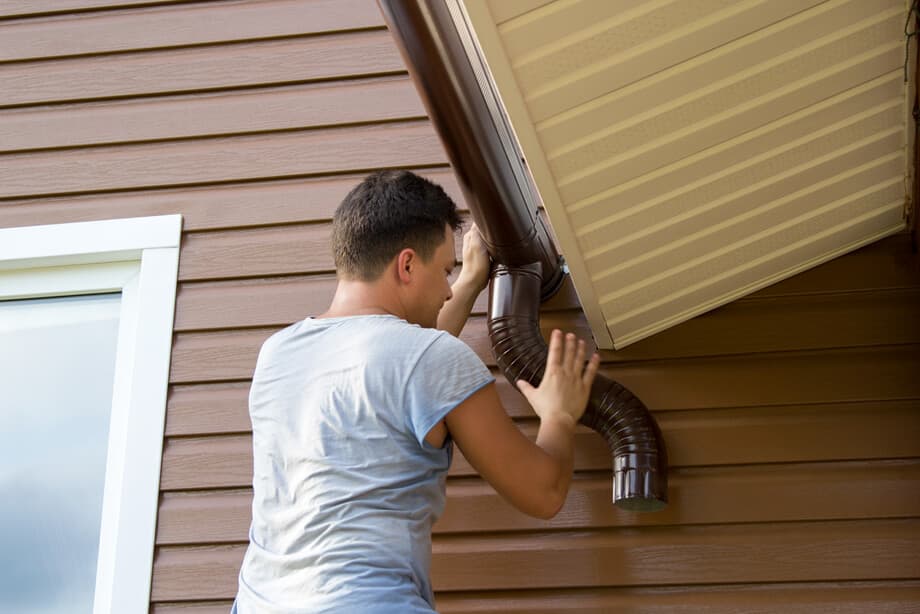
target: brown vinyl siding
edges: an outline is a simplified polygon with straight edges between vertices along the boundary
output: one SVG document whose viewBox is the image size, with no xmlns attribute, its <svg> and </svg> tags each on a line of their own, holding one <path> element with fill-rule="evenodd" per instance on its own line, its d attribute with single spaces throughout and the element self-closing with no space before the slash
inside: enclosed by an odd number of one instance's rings
<svg viewBox="0 0 920 614">
<path fill-rule="evenodd" d="M 580 528 L 587 514 L 596 514 L 595 528 L 620 526 L 627 523 L 637 526 L 697 525 L 701 524 L 808 521 L 817 515 L 826 520 L 844 520 L 875 515 L 884 518 L 908 517 L 917 512 L 917 502 L 897 495 L 900 489 L 920 487 L 920 465 L 913 459 L 901 460 L 767 464 L 755 466 L 689 467 L 679 470 L 672 476 L 673 488 L 679 497 L 679 510 L 674 506 L 664 513 L 631 518 L 625 513 L 608 510 L 610 503 L 609 477 L 600 473 L 580 475 L 573 484 L 571 499 L 563 513 L 548 522 L 528 517 L 498 502 L 495 491 L 479 479 L 457 479 L 451 481 L 448 491 L 452 499 L 451 505 L 438 523 L 437 534 L 473 532 Z M 218 492 L 166 492 L 163 496 L 158 543 L 176 545 L 204 539 L 216 542 L 231 542 L 248 529 L 251 495 L 248 489 L 225 489 Z M 854 487 L 872 493 L 873 501 L 864 501 L 854 511 L 851 494 Z M 726 499 L 745 503 L 728 505 L 721 503 Z"/>
<path fill-rule="evenodd" d="M 7 111 L 0 120 L 5 140 L 0 145 L 5 151 L 83 146 L 129 141 L 146 141 L 226 135 L 244 131 L 249 133 L 382 121 L 424 117 L 424 110 L 416 97 L 413 83 L 403 75 L 389 78 L 365 79 L 334 85 L 316 84 L 267 88 L 255 91 L 163 97 L 155 100 L 134 100 L 59 105 L 41 108 Z M 376 104 L 370 107 L 365 102 L 374 99 Z"/>
<path fill-rule="evenodd" d="M 197 140 L 97 147 L 86 150 L 73 149 L 7 154 L 1 175 L 4 195 L 15 197 L 34 195 L 37 188 L 44 194 L 85 192 L 97 190 L 130 189 L 293 176 L 347 172 L 355 168 L 374 168 L 377 163 L 394 167 L 431 165 L 446 162 L 440 144 L 428 122 L 420 120 L 383 125 L 324 129 Z"/>
<path fill-rule="evenodd" d="M 103 98 L 109 98 L 307 82 L 320 79 L 332 79 L 346 75 L 352 77 L 398 72 L 402 69 L 402 63 L 386 31 L 380 30 L 265 41 L 70 58 L 0 65 L 0 76 L 7 85 L 0 93 L 0 105 L 19 105 Z"/>
<path fill-rule="evenodd" d="M 158 215 L 179 210 L 183 213 L 183 228 L 187 231 L 217 230 L 238 227 L 273 225 L 301 222 L 304 218 L 304 211 L 317 211 L 316 216 L 328 220 L 339 201 L 360 178 L 360 174 L 266 182 L 130 192 L 102 193 L 41 198 L 3 199 L 4 223 L 13 226 L 53 222 L 58 223 L 101 219 L 118 210 L 130 211 L 134 215 Z M 442 183 L 446 190 L 462 203 L 462 199 L 451 170 L 445 169 L 420 169 L 422 174 Z"/>
<path fill-rule="evenodd" d="M 433 571 L 439 591 L 482 591 L 486 589 L 533 589 L 615 585 L 646 586 L 687 584 L 691 564 L 693 584 L 765 582 L 821 581 L 830 577 L 838 581 L 892 578 L 920 571 L 911 561 L 920 545 L 920 523 L 913 519 L 881 520 L 880 519 L 826 522 L 797 522 L 650 527 L 630 531 L 598 529 L 550 533 L 438 536 L 433 545 Z M 157 558 L 161 583 L 170 582 L 172 599 L 219 598 L 236 591 L 236 573 L 242 560 L 245 545 L 224 545 L 161 547 Z"/>
<path fill-rule="evenodd" d="M 125 7 L 149 5 L 162 5 L 188 2 L 188 0 L 5 0 L 0 7 L 0 17 L 32 17 L 62 13 L 89 11 L 100 9 L 113 9 L 119 7 Z"/>
<path fill-rule="evenodd" d="M 37 19 L 15 22 L 4 29 L 4 39 L 7 44 L 0 48 L 0 61 L 49 58 L 182 46 L 187 46 L 284 37 L 302 36 L 306 34 L 380 27 L 384 23 L 375 6 L 363 0 L 250 0 L 225 3 L 219 10 L 200 2 L 177 6 L 138 8 L 126 11 L 111 10 L 83 16 L 79 19 Z M 106 4 L 99 2 L 82 2 L 73 6 L 89 8 Z M 44 2 L 26 2 L 38 11 Z M 47 2 L 48 8 L 56 8 L 66 2 Z M 108 2 L 112 7 L 131 3 L 127 2 Z M 10 12 L 14 7 L 0 9 L 0 15 Z M 6 0 L 5 5 L 17 4 Z"/>
<path fill-rule="evenodd" d="M 672 470 L 689 467 L 791 462 L 811 462 L 871 459 L 909 459 L 920 455 L 920 430 L 915 423 L 915 401 L 890 401 L 822 405 L 818 406 L 762 407 L 728 410 L 686 410 L 657 415 L 666 440 L 671 444 L 669 459 Z M 237 487 L 251 483 L 251 437 L 247 434 L 204 435 L 167 439 L 161 485 L 161 489 Z M 607 471 L 610 465 L 609 455 L 602 441 L 586 429 L 576 433 L 575 471 Z M 459 451 L 449 475 L 457 477 L 476 476 Z M 518 423 L 526 435 L 536 437 L 536 423 L 525 418 Z M 910 500 L 920 510 L 920 494 L 909 492 Z M 644 516 L 634 522 L 645 522 Z M 734 506 L 748 502 L 732 502 Z"/>
<path fill-rule="evenodd" d="M 331 212 L 348 189 L 369 169 L 409 166 L 438 181 L 463 205 L 457 183 L 373 1 L 151 2 L 6 2 L 0 11 L 0 185 L 0 228 L 182 212 L 184 223 L 151 601 L 155 614 L 208 614 L 228 611 L 247 537 L 251 498 L 251 438 L 246 402 L 259 344 L 272 332 L 326 306 L 334 290 L 334 270 L 328 247 Z M 913 612 L 920 606 L 920 296 L 920 265 L 904 233 L 869 246 L 616 352 L 605 353 L 604 371 L 635 391 L 655 413 L 668 443 L 671 463 L 671 506 L 659 514 L 633 515 L 610 506 L 610 458 L 600 437 L 584 428 L 577 433 L 576 476 L 566 507 L 552 521 L 529 519 L 504 504 L 458 453 L 448 481 L 449 504 L 434 537 L 434 582 L 443 612 L 672 612 L 685 608 L 709 612 Z M 542 326 L 589 331 L 571 286 L 545 306 Z M 533 437 L 538 422 L 511 385 L 499 379 L 499 393 L 522 430 Z M 494 370 L 485 325 L 483 295 L 463 337 Z"/>
</svg>

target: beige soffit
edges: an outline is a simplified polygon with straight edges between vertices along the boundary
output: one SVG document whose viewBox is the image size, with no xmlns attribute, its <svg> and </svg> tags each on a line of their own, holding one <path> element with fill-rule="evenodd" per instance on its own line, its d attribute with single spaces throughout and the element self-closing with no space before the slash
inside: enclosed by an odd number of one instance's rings
<svg viewBox="0 0 920 614">
<path fill-rule="evenodd" d="M 620 348 L 780 280 L 903 229 L 905 206 L 912 173 L 909 89 L 904 82 L 906 0 L 464 0 L 465 17 L 475 34 L 537 187 L 599 347 Z"/>
</svg>

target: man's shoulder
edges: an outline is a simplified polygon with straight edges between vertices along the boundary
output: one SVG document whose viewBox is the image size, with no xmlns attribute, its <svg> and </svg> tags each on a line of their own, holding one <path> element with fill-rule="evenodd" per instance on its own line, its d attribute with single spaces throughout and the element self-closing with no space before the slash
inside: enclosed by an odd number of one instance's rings
<svg viewBox="0 0 920 614">
<path fill-rule="evenodd" d="M 405 353 L 406 357 L 413 356 L 418 360 L 424 357 L 435 357 L 472 351 L 464 343 L 446 331 L 423 327 L 400 320 L 391 324 L 388 331 L 380 331 L 381 335 L 378 346 L 383 352 Z"/>
<path fill-rule="evenodd" d="M 262 352 L 266 354 L 285 351 L 293 343 L 295 347 L 334 348 L 345 345 L 365 347 L 368 355 L 408 358 L 428 354 L 438 356 L 464 354 L 475 355 L 466 344 L 446 331 L 423 327 L 394 316 L 379 315 L 349 318 L 325 319 L 307 319 L 297 322 L 274 333 L 263 343 Z"/>
<path fill-rule="evenodd" d="M 446 331 L 424 327 L 393 317 L 380 322 L 369 331 L 367 339 L 370 343 L 369 354 L 378 358 L 385 357 L 394 358 L 404 362 L 406 366 L 420 362 L 431 364 L 444 361 L 469 360 L 478 361 L 478 357 L 466 343 Z"/>
</svg>

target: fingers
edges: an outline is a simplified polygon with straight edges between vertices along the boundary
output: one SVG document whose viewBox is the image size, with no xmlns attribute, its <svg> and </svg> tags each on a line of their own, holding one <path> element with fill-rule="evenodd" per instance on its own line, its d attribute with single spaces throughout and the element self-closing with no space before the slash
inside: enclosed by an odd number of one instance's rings
<svg viewBox="0 0 920 614">
<path fill-rule="evenodd" d="M 587 352 L 587 343 L 582 339 L 578 339 L 574 333 L 563 334 L 560 329 L 552 329 L 547 357 L 547 366 L 559 366 L 565 371 L 579 377 L 583 374 L 585 367 L 585 359 Z"/>
<path fill-rule="evenodd" d="M 568 333 L 565 337 L 565 346 L 562 367 L 567 374 L 573 372 L 576 352 L 577 340 L 573 333 Z"/>
<path fill-rule="evenodd" d="M 598 353 L 594 353 L 588 363 L 582 376 L 582 382 L 586 388 L 590 388 L 598 371 L 600 363 L 600 357 Z"/>
<path fill-rule="evenodd" d="M 554 329 L 551 334 L 551 335 L 547 357 L 547 367 L 560 365 L 563 358 L 563 350 L 562 343 L 563 337 L 562 332 L 558 329 Z"/>
<path fill-rule="evenodd" d="M 585 361 L 586 345 L 583 339 L 578 339 L 577 348 L 573 368 L 573 372 L 575 376 L 580 376 L 584 367 Z"/>
<path fill-rule="evenodd" d="M 464 234 L 464 244 L 471 243 L 475 239 L 480 239 L 481 235 L 475 223 L 474 222 Z"/>
<path fill-rule="evenodd" d="M 475 224 L 474 223 L 464 235 L 463 240 L 462 252 L 463 262 L 468 270 L 468 274 L 483 284 L 487 283 L 487 279 L 490 263 L 490 259 L 488 251 L 482 238 Z"/>
<path fill-rule="evenodd" d="M 587 343 L 583 340 L 578 338 L 572 333 L 564 334 L 558 329 L 554 329 L 551 334 L 547 359 L 546 373 L 547 377 L 552 371 L 571 378 L 573 383 L 579 382 L 589 389 L 599 369 L 600 357 L 596 351 L 586 363 Z M 519 382 L 518 387 L 523 391 Z"/>
<path fill-rule="evenodd" d="M 525 397 L 529 402 L 531 399 L 531 394 L 536 390 L 530 383 L 522 379 L 516 380 L 516 385 L 519 390 Z"/>
</svg>

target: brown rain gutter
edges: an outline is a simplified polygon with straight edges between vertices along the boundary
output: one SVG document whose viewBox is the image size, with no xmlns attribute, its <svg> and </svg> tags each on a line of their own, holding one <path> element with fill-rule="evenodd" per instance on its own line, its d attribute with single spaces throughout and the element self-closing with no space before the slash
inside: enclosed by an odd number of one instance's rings
<svg viewBox="0 0 920 614">
<path fill-rule="evenodd" d="M 496 264 L 490 286 L 488 327 L 491 341 L 500 368 L 511 383 L 522 378 L 538 386 L 545 367 L 547 347 L 539 328 L 539 304 L 560 289 L 566 275 L 560 257 L 535 209 L 537 201 L 512 132 L 505 119 L 458 0 L 377 0 L 433 122 L 440 135 L 473 216 Z M 614 477 L 613 500 L 620 508 L 636 511 L 658 511 L 667 504 L 667 453 L 659 427 L 642 402 L 621 385 L 599 374 L 594 383 L 588 408 L 580 421 L 601 434 L 612 451 Z"/>
</svg>

